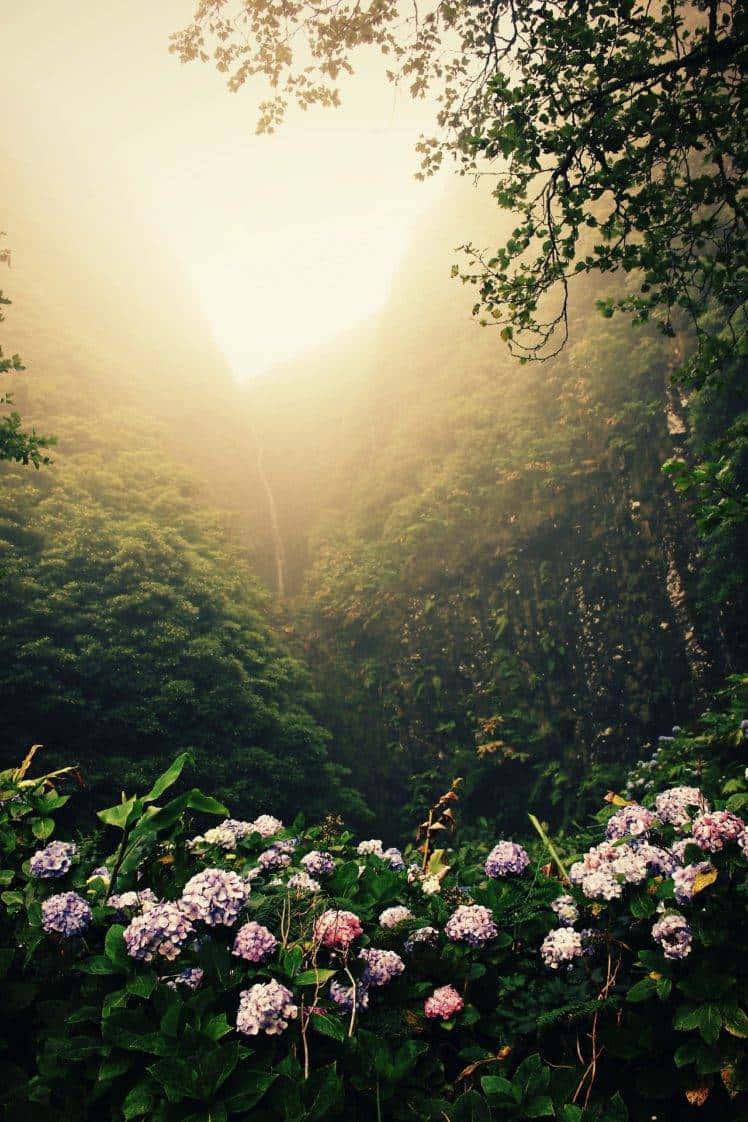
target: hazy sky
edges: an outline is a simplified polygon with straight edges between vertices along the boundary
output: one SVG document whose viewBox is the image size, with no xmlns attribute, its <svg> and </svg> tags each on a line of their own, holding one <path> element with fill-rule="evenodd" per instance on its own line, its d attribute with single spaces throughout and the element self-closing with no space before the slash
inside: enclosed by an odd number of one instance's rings
<svg viewBox="0 0 748 1122">
<path fill-rule="evenodd" d="M 154 228 L 184 264 L 215 337 L 239 377 L 245 377 L 304 350 L 369 317 L 383 301 L 414 221 L 437 200 L 442 184 L 414 182 L 417 160 L 413 147 L 420 130 L 428 131 L 432 113 L 389 87 L 373 59 L 344 92 L 342 109 L 292 114 L 287 126 L 274 137 L 254 137 L 255 109 L 262 91 L 249 87 L 230 95 L 219 75 L 207 64 L 182 65 L 168 51 L 168 34 L 190 21 L 191 0 L 80 0 L 63 8 L 53 0 L 26 0 L 21 6 L 3 0 L 3 65 L 0 76 L 3 115 L 26 150 L 22 156 L 64 179 L 68 193 L 80 182 L 81 222 L 85 222 L 85 200 L 92 190 L 125 196 L 142 216 L 145 237 Z"/>
</svg>

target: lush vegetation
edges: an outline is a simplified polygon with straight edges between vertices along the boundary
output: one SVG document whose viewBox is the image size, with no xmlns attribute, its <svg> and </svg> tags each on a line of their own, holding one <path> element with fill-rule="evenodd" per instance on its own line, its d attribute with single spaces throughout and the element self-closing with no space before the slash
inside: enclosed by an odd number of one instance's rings
<svg viewBox="0 0 748 1122">
<path fill-rule="evenodd" d="M 169 800 L 166 794 L 188 762 L 183 755 L 142 797 L 130 796 L 99 814 L 103 831 L 67 842 L 55 835 L 55 814 L 67 800 L 65 771 L 35 779 L 33 755 L 2 776 L 3 917 L 1 962 L 5 975 L 6 1012 L 15 1026 L 3 1056 L 2 1097 L 9 1117 L 85 1119 L 223 1120 L 422 1119 L 478 1120 L 556 1117 L 567 1122 L 685 1117 L 690 1103 L 705 1120 L 740 1116 L 748 1096 L 746 980 L 746 832 L 740 813 L 747 806 L 745 680 L 735 679 L 719 704 L 689 730 L 674 730 L 629 779 L 641 803 L 611 794 L 593 823 L 553 842 L 543 829 L 528 850 L 487 833 L 481 841 L 460 840 L 459 788 L 448 791 L 427 814 L 417 844 L 402 854 L 376 840 L 357 844 L 333 821 L 306 826 L 301 815 L 287 828 L 270 814 L 212 825 L 227 809 L 194 789 Z"/>
</svg>

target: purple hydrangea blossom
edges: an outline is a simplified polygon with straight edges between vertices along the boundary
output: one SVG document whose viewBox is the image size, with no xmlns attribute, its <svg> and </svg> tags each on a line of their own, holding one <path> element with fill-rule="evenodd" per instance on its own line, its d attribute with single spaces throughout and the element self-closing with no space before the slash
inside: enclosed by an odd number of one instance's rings
<svg viewBox="0 0 748 1122">
<path fill-rule="evenodd" d="M 426 1017 L 433 1019 L 449 1020 L 464 1008 L 464 1000 L 454 987 L 449 984 L 436 989 L 424 1002 L 424 1010 Z"/>
<path fill-rule="evenodd" d="M 330 997 L 336 1004 L 340 1006 L 342 1011 L 350 1013 L 353 1005 L 353 986 L 346 985 L 334 979 L 330 983 Z M 361 979 L 355 989 L 357 1011 L 368 1008 L 369 1002 L 368 987 Z"/>
<path fill-rule="evenodd" d="M 92 910 L 88 903 L 75 892 L 67 892 L 51 896 L 42 903 L 42 928 L 49 933 L 54 932 L 69 937 L 80 936 L 87 930 L 92 918 Z"/>
<path fill-rule="evenodd" d="M 662 947 L 665 957 L 669 959 L 683 959 L 691 952 L 693 939 L 691 930 L 686 920 L 683 916 L 671 913 L 664 916 L 653 925 L 652 932 L 653 939 Z"/>
<path fill-rule="evenodd" d="M 229 851 L 235 850 L 238 842 L 253 832 L 253 823 L 227 818 L 216 826 L 206 831 L 201 840 L 210 845 L 214 845 Z"/>
<path fill-rule="evenodd" d="M 111 880 L 111 871 L 105 866 L 100 866 L 94 869 L 93 869 L 90 875 L 87 879 L 87 884 L 91 883 L 98 878 L 103 880 L 108 887 Z"/>
<path fill-rule="evenodd" d="M 235 922 L 248 897 L 250 887 L 236 872 L 213 868 L 208 868 L 193 876 L 184 887 L 180 903 L 185 915 L 192 921 L 200 920 L 210 926 L 224 925 L 229 926 Z"/>
<path fill-rule="evenodd" d="M 320 883 L 309 875 L 306 871 L 299 871 L 289 877 L 288 884 L 289 889 L 298 893 L 315 893 L 320 891 L 321 887 Z"/>
<path fill-rule="evenodd" d="M 672 875 L 675 899 L 681 905 L 692 901 L 694 893 L 694 886 L 697 876 L 703 875 L 711 871 L 713 867 L 708 860 L 674 869 Z"/>
<path fill-rule="evenodd" d="M 366 964 L 362 977 L 362 982 L 367 986 L 382 986 L 404 972 L 405 964 L 399 955 L 393 951 L 374 948 L 366 948 L 361 951 L 359 956 Z"/>
<path fill-rule="evenodd" d="M 439 937 L 439 930 L 430 926 L 425 926 L 413 931 L 404 944 L 404 949 L 407 954 L 411 954 L 416 946 L 423 946 L 434 947 L 438 945 Z"/>
<path fill-rule="evenodd" d="M 108 906 L 119 910 L 140 908 L 142 911 L 146 911 L 159 902 L 152 889 L 150 887 L 140 890 L 132 890 L 117 894 L 112 894 L 106 902 Z"/>
<path fill-rule="evenodd" d="M 606 829 L 607 840 L 617 840 L 627 837 L 639 837 L 645 835 L 656 821 L 653 812 L 638 804 L 631 804 L 621 808 L 609 819 Z"/>
<path fill-rule="evenodd" d="M 312 877 L 316 877 L 328 875 L 334 871 L 335 867 L 335 861 L 333 857 L 329 852 L 323 851 L 312 850 L 301 858 L 300 863 Z"/>
<path fill-rule="evenodd" d="M 649 871 L 664 877 L 669 877 L 679 861 L 674 853 L 664 848 L 644 842 L 637 845 L 635 851 L 638 857 L 645 862 Z"/>
<path fill-rule="evenodd" d="M 557 969 L 561 966 L 571 963 L 573 959 L 582 955 L 584 950 L 581 934 L 569 927 L 561 927 L 548 933 L 542 943 L 540 953 L 545 965 L 552 969 Z"/>
<path fill-rule="evenodd" d="M 152 961 L 155 955 L 159 955 L 171 961 L 177 957 L 187 941 L 194 935 L 194 929 L 178 902 L 163 901 L 134 918 L 124 932 L 124 939 L 128 953 L 131 957 L 147 962 Z"/>
<path fill-rule="evenodd" d="M 406 867 L 400 850 L 395 847 L 390 847 L 382 852 L 382 858 L 389 866 L 394 871 L 404 871 Z"/>
<path fill-rule="evenodd" d="M 664 823 L 671 824 L 679 830 L 688 824 L 691 818 L 691 809 L 696 809 L 701 813 L 707 812 L 710 808 L 699 788 L 686 786 L 677 786 L 666 790 L 656 795 L 655 806 L 657 817 Z"/>
<path fill-rule="evenodd" d="M 255 963 L 260 963 L 265 961 L 277 950 L 278 942 L 275 936 L 265 926 L 252 921 L 245 924 L 238 930 L 233 945 L 232 954 L 245 960 Z"/>
<path fill-rule="evenodd" d="M 200 987 L 204 978 L 204 969 L 197 967 L 190 967 L 185 969 L 175 976 L 170 978 L 162 979 L 166 981 L 166 985 L 172 989 L 176 989 L 181 986 L 194 991 Z"/>
<path fill-rule="evenodd" d="M 725 843 L 737 841 L 745 829 L 745 822 L 739 817 L 728 811 L 723 810 L 703 814 L 693 821 L 692 828 L 693 841 L 702 849 L 709 852 L 717 852 L 723 849 Z"/>
<path fill-rule="evenodd" d="M 485 871 L 488 877 L 495 878 L 511 875 L 519 875 L 529 866 L 529 858 L 523 847 L 510 841 L 502 840 L 491 851 L 485 863 Z"/>
<path fill-rule="evenodd" d="M 73 858 L 77 851 L 75 844 L 58 840 L 54 840 L 42 849 L 35 852 L 30 860 L 29 872 L 32 877 L 43 879 L 58 878 L 65 876 L 71 867 Z"/>
<path fill-rule="evenodd" d="M 448 938 L 457 942 L 464 942 L 475 947 L 481 946 L 499 934 L 490 909 L 481 905 L 460 905 L 445 923 L 445 932 Z"/>
<path fill-rule="evenodd" d="M 259 865 L 266 871 L 288 867 L 291 863 L 291 855 L 278 846 L 274 845 L 260 854 L 258 858 Z"/>
<path fill-rule="evenodd" d="M 268 1035 L 280 1035 L 288 1026 L 288 1021 L 298 1016 L 298 1007 L 294 1004 L 292 992 L 274 979 L 266 983 L 259 983 L 240 993 L 240 1002 L 236 1024 L 237 1030 L 247 1035 L 258 1035 L 261 1031 Z"/>
<path fill-rule="evenodd" d="M 379 925 L 384 928 L 393 928 L 411 918 L 413 913 L 407 907 L 398 905 L 384 910 L 379 917 Z"/>
<path fill-rule="evenodd" d="M 563 894 L 550 903 L 550 907 L 556 914 L 560 922 L 567 926 L 572 926 L 579 918 L 579 912 L 574 899 L 570 894 Z"/>
</svg>

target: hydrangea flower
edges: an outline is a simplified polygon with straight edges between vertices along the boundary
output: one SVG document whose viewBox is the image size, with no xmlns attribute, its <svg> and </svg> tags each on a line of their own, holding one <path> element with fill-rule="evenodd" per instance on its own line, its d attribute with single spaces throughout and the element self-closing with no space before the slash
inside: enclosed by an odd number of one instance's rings
<svg viewBox="0 0 748 1122">
<path fill-rule="evenodd" d="M 329 909 L 320 915 L 315 924 L 315 939 L 324 946 L 346 950 L 354 939 L 363 933 L 363 929 L 357 916 L 349 911 L 334 909 Z"/>
<path fill-rule="evenodd" d="M 247 961 L 258 963 L 266 961 L 275 951 L 278 945 L 277 939 L 266 927 L 251 920 L 242 926 L 236 934 L 232 950 L 232 954 Z"/>
<path fill-rule="evenodd" d="M 58 878 L 65 876 L 71 867 L 73 858 L 77 851 L 75 844 L 58 840 L 54 840 L 42 849 L 35 852 L 30 860 L 29 872 L 32 877 L 43 879 Z"/>
<path fill-rule="evenodd" d="M 646 862 L 648 870 L 664 877 L 670 877 L 679 860 L 674 853 L 664 848 L 644 842 L 637 845 L 635 851 L 638 857 Z"/>
<path fill-rule="evenodd" d="M 448 1020 L 464 1008 L 464 1000 L 454 987 L 449 984 L 436 989 L 424 1002 L 424 1011 L 427 1018 L 435 1019 Z"/>
<path fill-rule="evenodd" d="M 551 969 L 557 969 L 561 966 L 571 963 L 573 959 L 583 954 L 583 944 L 581 934 L 569 927 L 561 927 L 548 933 L 542 943 L 540 951 L 544 964 Z"/>
<path fill-rule="evenodd" d="M 272 846 L 267 850 L 263 851 L 258 858 L 259 865 L 265 870 L 277 869 L 289 866 L 291 863 L 291 855 L 276 846 Z"/>
<path fill-rule="evenodd" d="M 333 979 L 330 985 L 330 996 L 333 1001 L 340 1006 L 343 1011 L 350 1013 L 352 1008 L 354 988 Z M 368 987 L 360 981 L 355 987 L 356 1003 L 356 1011 L 367 1009 L 369 1004 Z"/>
<path fill-rule="evenodd" d="M 92 918 L 92 911 L 88 903 L 75 892 L 67 892 L 51 896 L 42 903 L 42 928 L 49 933 L 54 932 L 69 937 L 82 935 L 87 930 Z"/>
<path fill-rule="evenodd" d="M 488 908 L 480 905 L 460 905 L 449 918 L 445 926 L 445 934 L 453 941 L 463 942 L 476 947 L 481 946 L 497 935 L 498 931 L 491 912 Z"/>
<path fill-rule="evenodd" d="M 193 921 L 200 920 L 210 926 L 224 925 L 229 926 L 235 922 L 249 894 L 249 887 L 236 872 L 213 868 L 208 868 L 190 878 L 183 890 L 181 904 L 185 914 Z"/>
<path fill-rule="evenodd" d="M 258 983 L 240 993 L 240 1002 L 236 1023 L 237 1031 L 247 1035 L 258 1035 L 261 1031 L 268 1035 L 280 1035 L 288 1026 L 289 1020 L 297 1018 L 299 1008 L 294 1004 L 292 992 L 274 979 L 266 983 Z"/>
<path fill-rule="evenodd" d="M 128 954 L 132 957 L 149 963 L 157 954 L 169 960 L 173 960 L 177 957 L 187 941 L 194 935 L 194 928 L 178 903 L 164 901 L 133 918 L 124 932 L 124 939 Z"/>
<path fill-rule="evenodd" d="M 416 946 L 425 946 L 434 947 L 438 945 L 439 935 L 438 929 L 430 926 L 424 926 L 413 932 L 408 938 L 404 944 L 404 949 L 406 953 L 411 954 Z"/>
<path fill-rule="evenodd" d="M 320 883 L 308 875 L 307 871 L 300 871 L 293 874 L 288 881 L 288 888 L 296 892 L 303 893 L 314 893 L 320 891 L 321 887 Z"/>
<path fill-rule="evenodd" d="M 441 882 L 438 876 L 434 874 L 430 874 L 423 877 L 420 881 L 420 887 L 423 893 L 427 895 L 435 895 L 441 891 Z"/>
<path fill-rule="evenodd" d="M 270 837 L 276 834 L 283 829 L 283 822 L 271 815 L 263 814 L 250 823 L 252 832 L 257 832 L 264 838 Z"/>
<path fill-rule="evenodd" d="M 367 986 L 382 986 L 404 972 L 405 964 L 399 955 L 393 951 L 374 948 L 366 948 L 361 951 L 359 956 L 366 964 L 362 977 L 362 982 Z"/>
<path fill-rule="evenodd" d="M 622 884 L 607 869 L 598 869 L 587 873 L 580 882 L 583 893 L 590 899 L 602 899 L 608 901 L 622 897 Z"/>
<path fill-rule="evenodd" d="M 487 877 L 496 878 L 511 875 L 519 875 L 526 869 L 529 863 L 529 857 L 523 847 L 513 842 L 504 840 L 498 843 L 489 854 L 484 866 Z"/>
<path fill-rule="evenodd" d="M 653 925 L 652 932 L 652 937 L 662 948 L 665 957 L 669 959 L 683 959 L 689 954 L 692 948 L 692 932 L 687 922 L 683 916 L 671 913 L 664 916 Z"/>
<path fill-rule="evenodd" d="M 609 819 L 606 829 L 606 835 L 609 840 L 617 840 L 628 836 L 637 837 L 645 835 L 656 821 L 654 813 L 638 804 L 631 804 L 621 808 Z"/>
<path fill-rule="evenodd" d="M 384 853 L 381 839 L 368 839 L 360 842 L 357 847 L 357 852 L 359 856 L 368 856 L 372 855 L 384 859 Z"/>
<path fill-rule="evenodd" d="M 713 867 L 710 862 L 705 861 L 674 869 L 672 875 L 675 899 L 680 904 L 689 903 L 693 898 L 695 881 L 697 876 L 703 875 L 711 871 Z"/>
<path fill-rule="evenodd" d="M 400 850 L 395 847 L 390 847 L 382 852 L 382 858 L 389 866 L 394 871 L 404 871 L 406 867 Z"/>
<path fill-rule="evenodd" d="M 200 836 L 200 840 L 210 845 L 215 845 L 226 850 L 234 850 L 238 842 L 252 833 L 254 828 L 252 823 L 244 821 L 227 818 L 216 826 L 206 831 L 205 835 Z"/>
<path fill-rule="evenodd" d="M 690 809 L 695 808 L 701 813 L 708 811 L 709 807 L 700 789 L 696 787 L 678 786 L 665 790 L 657 795 L 655 801 L 656 814 L 662 822 L 670 824 L 679 829 L 685 826 L 691 819 Z"/>
<path fill-rule="evenodd" d="M 386 909 L 379 915 L 379 925 L 384 928 L 393 928 L 411 918 L 413 913 L 405 906 L 398 905 Z"/>
<path fill-rule="evenodd" d="M 334 871 L 335 867 L 335 861 L 333 857 L 329 852 L 323 851 L 312 850 L 301 858 L 300 863 L 311 876 L 315 877 L 328 875 Z"/>
<path fill-rule="evenodd" d="M 550 903 L 550 907 L 557 915 L 561 923 L 568 926 L 572 926 L 579 918 L 579 912 L 573 897 L 568 894 L 563 894 Z"/>
<path fill-rule="evenodd" d="M 726 842 L 738 841 L 745 828 L 745 822 L 739 817 L 728 811 L 722 810 L 702 814 L 692 823 L 692 834 L 694 842 L 702 849 L 711 852 L 717 852 L 723 849 Z"/>
<path fill-rule="evenodd" d="M 144 912 L 159 902 L 151 887 L 140 890 L 131 890 L 118 894 L 111 894 L 106 903 L 108 906 L 119 910 L 139 908 Z"/>
<path fill-rule="evenodd" d="M 172 989 L 182 986 L 193 991 L 197 990 L 202 984 L 204 977 L 204 969 L 197 967 L 190 967 L 185 969 L 175 976 L 171 978 L 165 979 L 167 986 Z"/>
</svg>

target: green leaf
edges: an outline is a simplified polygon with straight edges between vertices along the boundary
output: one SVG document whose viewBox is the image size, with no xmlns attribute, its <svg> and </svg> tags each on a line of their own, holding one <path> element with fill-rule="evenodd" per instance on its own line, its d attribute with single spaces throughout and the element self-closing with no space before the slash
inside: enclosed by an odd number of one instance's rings
<svg viewBox="0 0 748 1122">
<path fill-rule="evenodd" d="M 310 1019 L 311 1026 L 318 1032 L 340 1042 L 346 1040 L 347 1028 L 339 1016 L 331 1016 L 319 1014 L 311 1014 Z"/>
<path fill-rule="evenodd" d="M 649 1000 L 656 992 L 655 980 L 647 977 L 634 984 L 628 991 L 626 997 L 627 1001 L 635 1003 Z"/>
<path fill-rule="evenodd" d="M 151 803 L 160 797 L 164 791 L 173 785 L 179 777 L 183 769 L 188 762 L 194 762 L 189 752 L 182 752 L 174 761 L 170 766 L 154 783 L 147 795 L 143 796 L 143 802 Z"/>
<path fill-rule="evenodd" d="M 673 1019 L 673 1026 L 676 1030 L 685 1031 L 696 1029 L 699 1024 L 699 1008 L 691 1003 L 685 1003 L 676 1010 Z"/>
<path fill-rule="evenodd" d="M 265 1094 L 269 1088 L 278 1078 L 277 1074 L 259 1071 L 240 1070 L 239 1076 L 232 1083 L 231 1093 L 224 1100 L 224 1104 L 230 1112 L 238 1114 L 251 1109 Z"/>
<path fill-rule="evenodd" d="M 698 1027 L 702 1037 L 706 1043 L 710 1044 L 715 1043 L 719 1036 L 722 1024 L 722 1017 L 718 1006 L 714 1004 L 710 1003 L 699 1008 L 698 1015 Z"/>
<path fill-rule="evenodd" d="M 334 969 L 320 969 L 318 970 L 311 970 L 305 971 L 295 976 L 294 980 L 295 984 L 302 986 L 323 984 L 331 978 L 338 972 Z"/>
<path fill-rule="evenodd" d="M 229 1024 L 225 1013 L 220 1013 L 210 1018 L 204 1026 L 203 1031 L 206 1036 L 215 1041 L 219 1040 L 228 1033 L 232 1031 L 232 1026 Z"/>
<path fill-rule="evenodd" d="M 502 1097 L 518 1103 L 522 1100 L 522 1088 L 504 1077 L 498 1076 L 483 1076 L 480 1081 L 483 1092 L 490 1097 Z"/>
<path fill-rule="evenodd" d="M 122 1107 L 124 1117 L 127 1121 L 150 1114 L 154 1098 L 150 1083 L 142 1082 L 131 1089 L 125 1098 Z"/>
<path fill-rule="evenodd" d="M 529 1118 L 549 1117 L 554 1115 L 554 1109 L 552 1099 L 547 1096 L 536 1096 L 524 1104 L 523 1108 L 525 1116 Z"/>
<path fill-rule="evenodd" d="M 156 975 L 152 973 L 144 973 L 136 975 L 126 983 L 126 988 L 127 992 L 136 996 L 142 997 L 146 999 L 150 997 L 157 983 Z"/>
<path fill-rule="evenodd" d="M 582 1118 L 582 1109 L 575 1104 L 565 1104 L 558 1109 L 557 1116 L 560 1122 L 579 1122 Z"/>
<path fill-rule="evenodd" d="M 722 1015 L 725 1030 L 732 1035 L 740 1038 L 744 1038 L 748 1037 L 748 1016 L 744 1010 L 736 1005 L 722 1006 Z"/>
<path fill-rule="evenodd" d="M 126 825 L 140 813 L 142 809 L 142 804 L 134 795 L 128 799 L 112 807 L 97 812 L 97 816 L 107 825 L 110 825 L 120 829 L 124 829 Z"/>
<path fill-rule="evenodd" d="M 118 967 L 129 969 L 132 964 L 132 960 L 128 956 L 124 939 L 124 926 L 119 924 L 114 924 L 107 931 L 104 945 L 107 958 Z"/>
<path fill-rule="evenodd" d="M 40 818 L 34 819 L 32 823 L 32 832 L 37 839 L 44 840 L 53 833 L 55 824 L 53 818 L 49 817 Z"/>
</svg>

